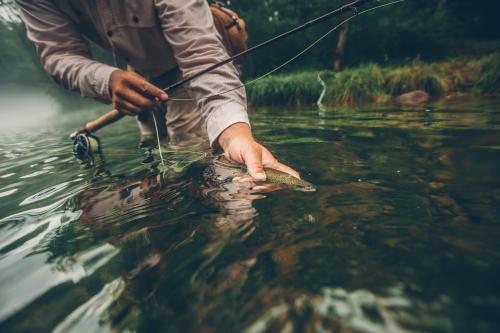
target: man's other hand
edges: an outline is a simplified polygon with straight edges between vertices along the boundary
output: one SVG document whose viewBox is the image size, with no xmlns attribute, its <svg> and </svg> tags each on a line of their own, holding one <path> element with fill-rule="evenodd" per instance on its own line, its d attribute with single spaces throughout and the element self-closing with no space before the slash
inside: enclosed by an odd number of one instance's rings
<svg viewBox="0 0 500 333">
<path fill-rule="evenodd" d="M 148 111 L 155 107 L 157 101 L 166 101 L 169 97 L 164 91 L 148 82 L 145 78 L 134 72 L 130 71 L 116 70 L 111 75 L 109 82 L 109 87 L 112 98 L 112 103 L 117 110 L 127 115 L 134 116 L 144 111 Z"/>
<path fill-rule="evenodd" d="M 249 126 L 245 123 L 236 123 L 225 129 L 219 137 L 218 142 L 224 151 L 225 157 L 232 161 L 246 165 L 248 172 L 255 180 L 262 181 L 266 179 L 265 168 L 270 168 L 285 172 L 297 178 L 300 178 L 298 172 L 287 166 L 281 163 L 264 147 L 255 141 L 253 137 Z"/>
</svg>

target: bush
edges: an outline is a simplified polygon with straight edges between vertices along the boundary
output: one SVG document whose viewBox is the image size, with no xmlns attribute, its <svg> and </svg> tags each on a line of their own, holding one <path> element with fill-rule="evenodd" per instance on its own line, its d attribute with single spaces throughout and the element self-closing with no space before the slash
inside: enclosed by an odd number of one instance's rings
<svg viewBox="0 0 500 333">
<path fill-rule="evenodd" d="M 500 93 L 500 53 L 497 53 L 483 58 L 483 62 L 479 72 L 478 78 L 477 82 L 475 86 L 475 90 L 482 93 Z"/>
<path fill-rule="evenodd" d="M 387 69 L 385 75 L 385 89 L 387 93 L 393 96 L 397 96 L 409 92 L 417 90 L 422 90 L 427 92 L 433 96 L 441 96 L 448 88 L 442 68 L 438 65 L 426 65 L 416 61 L 414 64 L 397 68 Z"/>
<path fill-rule="evenodd" d="M 384 77 L 381 68 L 377 65 L 373 64 L 357 67 L 359 68 L 345 70 L 334 74 L 332 82 L 327 82 L 327 91 L 325 97 L 325 102 L 329 104 L 344 105 L 349 105 L 373 102 L 378 102 L 386 99 L 386 95 L 383 89 Z"/>
<path fill-rule="evenodd" d="M 500 53 L 490 55 L 477 59 L 461 58 L 451 59 L 447 61 L 433 64 L 425 64 L 418 60 L 401 67 L 392 67 L 382 68 L 375 64 L 371 64 L 344 70 L 340 72 L 325 71 L 319 72 L 327 87 L 323 102 L 331 105 L 342 106 L 386 102 L 392 97 L 416 90 L 423 90 L 436 98 L 450 92 L 476 91 L 482 93 L 500 93 Z M 267 77 L 248 86 L 247 90 L 249 99 L 254 105 L 297 105 L 312 104 L 316 102 L 322 91 L 322 87 L 318 80 L 318 72 L 312 70 L 295 73 L 277 75 Z"/>
<path fill-rule="evenodd" d="M 300 105 L 315 103 L 322 90 L 322 88 L 317 78 L 317 73 L 313 71 L 295 73 L 280 75 L 272 75 L 267 77 L 247 86 L 247 92 L 248 98 L 253 105 Z"/>
</svg>

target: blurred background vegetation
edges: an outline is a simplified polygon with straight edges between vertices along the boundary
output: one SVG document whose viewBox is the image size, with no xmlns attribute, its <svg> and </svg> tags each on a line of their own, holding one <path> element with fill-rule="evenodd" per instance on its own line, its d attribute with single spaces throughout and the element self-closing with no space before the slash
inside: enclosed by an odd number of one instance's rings
<svg viewBox="0 0 500 333">
<path fill-rule="evenodd" d="M 445 59 L 454 59 L 456 66 L 464 66 L 474 59 L 493 60 L 485 57 L 500 49 L 500 21 L 497 16 L 500 11 L 500 0 L 408 0 L 400 4 L 388 7 L 360 16 L 329 37 L 303 57 L 287 66 L 282 72 L 295 73 L 288 77 L 278 75 L 248 89 L 251 100 L 267 101 L 273 98 L 266 93 L 278 94 L 275 100 L 288 104 L 308 103 L 316 99 L 321 87 L 316 78 L 318 71 L 338 71 L 342 69 L 352 70 L 335 82 L 344 88 L 349 83 L 358 88 L 363 73 L 370 73 L 369 82 L 364 82 L 365 88 L 369 86 L 373 93 L 368 96 L 330 96 L 330 100 L 337 103 L 353 99 L 384 100 L 387 94 L 401 93 L 405 91 L 397 79 L 411 81 L 420 80 L 422 84 L 410 84 L 411 88 L 423 88 L 433 95 L 443 94 L 443 89 L 467 83 L 467 72 L 452 76 L 453 68 L 446 69 Z M 60 89 L 51 83 L 41 68 L 33 47 L 25 37 L 25 30 L 16 13 L 14 0 L 0 0 L 0 86 L 16 84 L 42 86 L 59 94 Z M 314 0 L 307 1 L 273 0 L 256 1 L 246 0 L 227 1 L 229 6 L 237 11 L 247 22 L 250 35 L 250 44 L 254 45 L 322 14 L 348 1 Z M 271 70 L 314 41 L 333 26 L 334 22 L 330 21 L 287 39 L 247 57 L 244 69 L 244 79 L 247 80 Z M 483 71 L 491 77 L 477 76 L 475 87 L 482 87 L 483 92 L 498 92 L 498 86 L 491 87 L 491 82 L 498 84 L 499 64 L 497 56 L 495 61 L 478 64 L 469 68 L 470 73 Z M 448 73 L 446 77 L 422 78 L 422 71 L 426 69 L 432 74 L 437 70 Z M 104 53 L 94 49 L 102 61 L 111 61 Z M 419 77 L 410 77 L 416 67 L 420 68 Z M 396 66 L 404 66 L 403 72 L 395 72 Z M 303 82 L 302 86 L 294 86 L 290 82 Z M 352 75 L 357 77 L 359 81 L 353 80 Z"/>
<path fill-rule="evenodd" d="M 500 11 L 500 1 L 492 0 L 408 0 L 402 3 L 377 10 L 359 17 L 351 21 L 347 34 L 343 62 L 345 66 L 355 66 L 363 63 L 374 62 L 381 64 L 400 64 L 416 58 L 429 62 L 457 56 L 479 56 L 500 49 L 500 22 L 497 15 Z M 278 33 L 289 29 L 348 1 L 314 0 L 301 2 L 285 0 L 266 0 L 257 5 L 252 1 L 234 0 L 233 5 L 248 22 L 252 44 L 265 40 Z M 279 45 L 267 49 L 258 56 L 248 59 L 247 74 L 252 76 L 273 68 L 296 51 L 311 43 L 332 26 L 333 22 L 327 22 L 322 25 L 286 40 Z M 309 68 L 320 69 L 333 69 L 339 31 L 317 47 L 310 54 L 290 66 L 288 70 Z"/>
</svg>

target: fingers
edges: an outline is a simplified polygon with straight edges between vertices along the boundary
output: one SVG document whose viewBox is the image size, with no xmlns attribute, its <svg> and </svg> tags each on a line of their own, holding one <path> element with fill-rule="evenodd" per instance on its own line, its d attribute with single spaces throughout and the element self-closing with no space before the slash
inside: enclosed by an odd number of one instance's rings
<svg viewBox="0 0 500 333">
<path fill-rule="evenodd" d="M 134 75 L 130 76 L 129 81 L 132 88 L 144 96 L 153 98 L 157 98 L 161 101 L 165 101 L 168 99 L 168 95 L 161 89 L 148 82 L 144 78 L 137 74 L 133 73 Z"/>
<path fill-rule="evenodd" d="M 286 165 L 281 163 L 274 157 L 270 151 L 263 147 L 262 151 L 263 161 L 263 165 L 267 168 L 269 168 L 284 172 L 292 176 L 300 179 L 300 176 L 298 172 Z"/>
<path fill-rule="evenodd" d="M 255 141 L 247 124 L 241 123 L 236 123 L 225 129 L 218 139 L 219 143 L 223 149 L 225 157 L 232 161 L 245 164 L 248 172 L 255 180 L 262 181 L 267 179 L 264 167 L 278 170 L 300 179 L 299 173 L 287 166 L 277 161 L 271 153 L 264 147 Z"/>
<path fill-rule="evenodd" d="M 141 109 L 140 109 L 131 103 L 125 100 L 119 100 L 114 103 L 117 110 L 129 116 L 134 116 L 141 112 Z"/>
<path fill-rule="evenodd" d="M 244 159 L 247 169 L 249 173 L 253 178 L 257 180 L 262 181 L 266 180 L 266 176 L 263 165 L 262 160 L 262 148 L 258 146 L 253 146 L 243 152 Z"/>
<path fill-rule="evenodd" d="M 294 177 L 299 179 L 301 178 L 299 173 L 293 169 L 286 165 L 281 163 L 276 160 L 275 161 L 269 164 L 265 165 L 265 167 L 274 169 L 279 171 L 284 172 Z"/>
<path fill-rule="evenodd" d="M 155 107 L 158 101 L 165 101 L 169 98 L 164 91 L 148 82 L 146 79 L 136 73 L 129 71 L 116 70 L 111 75 L 109 83 L 110 89 L 112 96 L 113 103 L 119 111 L 129 115 L 135 115 L 143 111 L 148 111 Z"/>
<path fill-rule="evenodd" d="M 146 111 L 151 109 L 155 107 L 157 103 L 153 100 L 145 97 L 139 93 L 133 90 L 129 90 L 124 93 L 120 91 L 121 92 L 117 92 L 117 96 L 135 106 L 135 107 L 141 111 Z"/>
<path fill-rule="evenodd" d="M 260 183 L 257 185 L 254 178 L 248 175 L 242 175 L 244 176 L 233 177 L 232 182 L 239 184 L 245 188 L 251 190 L 251 193 L 267 193 L 282 189 L 287 186 L 283 184 L 274 184 Z"/>
<path fill-rule="evenodd" d="M 251 189 L 252 193 L 268 193 L 286 188 L 286 185 L 282 184 L 262 184 L 264 185 L 259 185 L 255 186 Z"/>
</svg>

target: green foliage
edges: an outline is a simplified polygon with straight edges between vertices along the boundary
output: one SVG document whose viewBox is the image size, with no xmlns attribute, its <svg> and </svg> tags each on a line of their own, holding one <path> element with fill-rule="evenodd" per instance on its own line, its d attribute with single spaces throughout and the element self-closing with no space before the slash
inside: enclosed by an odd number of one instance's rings
<svg viewBox="0 0 500 333">
<path fill-rule="evenodd" d="M 480 69 L 478 82 L 475 87 L 477 92 L 486 93 L 500 93 L 500 53 L 496 53 L 489 56 L 485 58 L 483 63 Z"/>
<path fill-rule="evenodd" d="M 423 90 L 435 97 L 454 92 L 468 92 L 499 93 L 500 71 L 500 57 L 498 53 L 476 59 L 466 58 L 459 58 L 437 63 L 427 64 L 419 60 L 414 61 L 407 65 L 382 67 L 376 64 L 363 65 L 356 68 L 347 69 L 337 73 L 330 71 L 324 71 L 320 72 L 321 77 L 326 84 L 327 88 L 323 103 L 338 106 L 346 106 L 370 103 L 378 103 L 387 102 L 393 97 L 416 90 Z M 280 104 L 284 105 L 311 104 L 315 103 L 323 90 L 317 82 L 318 71 L 307 71 L 287 75 L 271 76 L 256 82 L 247 88 L 250 102 L 254 104 Z"/>
<path fill-rule="evenodd" d="M 332 103 L 348 104 L 361 101 L 366 102 L 385 100 L 389 96 L 421 88 L 438 97 L 448 91 L 474 89 L 479 92 L 498 93 L 498 54 L 485 63 L 470 60 L 500 48 L 500 21 L 497 17 L 500 10 L 500 1 L 482 0 L 424 0 L 414 1 L 408 0 L 403 3 L 371 12 L 351 21 L 347 39 L 344 64 L 349 67 L 357 67 L 340 72 L 331 83 L 326 100 Z M 273 76 L 249 88 L 249 98 L 254 104 L 302 104 L 315 102 L 321 90 L 316 72 L 305 71 L 308 67 L 326 71 L 332 68 L 337 37 L 335 33 L 285 69 L 295 74 Z M 286 0 L 266 0 L 258 3 L 248 0 L 233 0 L 230 5 L 246 20 L 250 35 L 250 44 L 254 45 L 318 16 L 340 5 L 344 0 L 314 0 L 301 2 Z M 14 1 L 0 1 L 0 10 L 9 7 L 10 19 L 0 15 L 0 83 L 55 87 L 41 67 L 33 46 L 26 38 L 24 28 L 16 17 Z M 247 57 L 243 72 L 245 80 L 261 75 L 276 67 L 314 41 L 339 21 L 332 20 L 288 38 Z M 458 59 L 436 65 L 427 65 L 423 62 L 406 63 L 416 57 L 426 62 L 438 61 L 445 58 L 454 57 Z M 93 53 L 104 62 L 111 63 L 111 57 L 92 49 Z M 363 64 L 376 62 L 380 67 Z"/>
<path fill-rule="evenodd" d="M 417 61 L 410 65 L 388 69 L 385 73 L 385 89 L 389 95 L 396 96 L 412 91 L 419 90 L 427 91 L 431 96 L 441 96 L 447 89 L 447 84 L 444 78 L 444 73 L 439 65 L 428 65 Z"/>
<path fill-rule="evenodd" d="M 310 104 L 316 100 L 322 89 L 320 84 L 317 78 L 317 74 L 313 71 L 308 71 L 284 75 L 272 75 L 253 84 L 247 86 L 247 94 L 249 99 L 253 105 L 297 105 Z"/>
<path fill-rule="evenodd" d="M 360 16 L 351 21 L 347 40 L 344 64 L 349 67 L 371 62 L 388 65 L 402 62 L 418 57 L 427 62 L 435 61 L 464 55 L 477 57 L 487 54 L 500 47 L 500 21 L 497 17 L 500 10 L 500 1 L 482 0 L 424 0 L 414 1 L 408 0 L 403 3 L 377 10 Z M 258 3 L 248 0 L 233 0 L 230 5 L 238 11 L 247 22 L 250 34 L 250 43 L 254 45 L 324 13 L 340 5 L 342 0 L 314 0 L 301 2 L 286 0 L 268 0 Z M 300 33 L 247 58 L 244 72 L 246 77 L 255 77 L 275 67 L 311 43 L 335 24 L 336 19 Z M 290 71 L 299 71 L 304 68 L 332 69 L 337 36 L 333 34 L 304 57 L 286 68 Z"/>
<path fill-rule="evenodd" d="M 334 78 L 331 82 L 327 82 L 327 89 L 325 97 L 325 102 L 329 104 L 342 105 L 350 105 L 355 104 L 381 101 L 386 99 L 386 95 L 383 90 L 384 80 L 383 72 L 379 66 L 375 64 L 369 64 L 357 68 L 345 70 L 334 74 Z"/>
<path fill-rule="evenodd" d="M 38 78 L 45 76 L 41 68 L 39 59 L 34 51 L 34 47 L 29 43 L 25 37 L 25 27 L 18 23 L 5 24 L 0 21 L 0 69 L 3 73 L 0 77 L 0 84 L 15 83 L 32 83 Z M 48 79 L 43 81 L 47 83 Z"/>
</svg>

